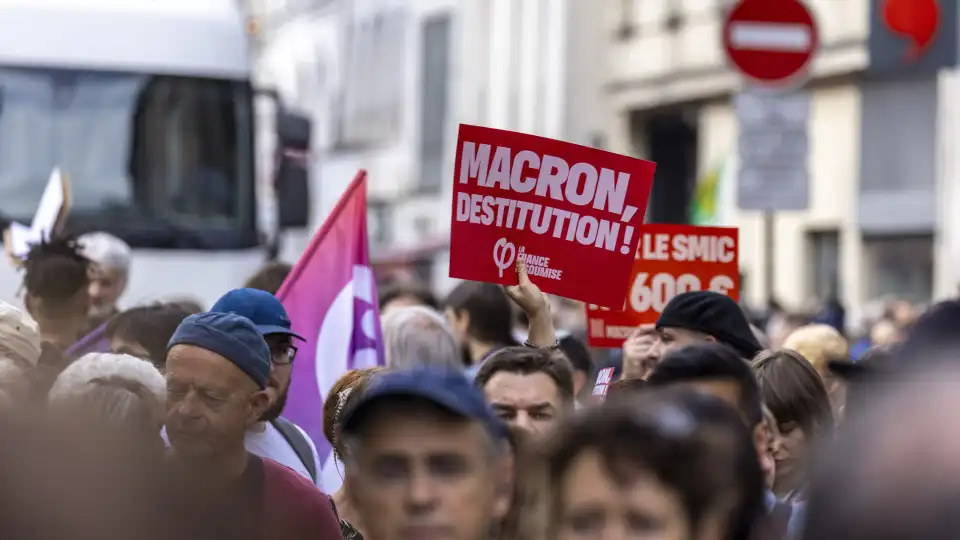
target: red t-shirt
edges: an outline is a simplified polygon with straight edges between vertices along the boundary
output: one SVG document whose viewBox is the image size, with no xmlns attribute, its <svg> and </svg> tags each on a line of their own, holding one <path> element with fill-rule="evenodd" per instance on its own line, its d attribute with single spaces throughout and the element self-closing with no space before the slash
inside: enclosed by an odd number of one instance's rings
<svg viewBox="0 0 960 540">
<path fill-rule="evenodd" d="M 205 484 L 205 480 L 182 469 L 170 478 L 170 495 L 167 499 L 171 513 L 167 511 L 169 526 L 174 527 L 171 537 L 184 540 L 342 540 L 340 525 L 331 499 L 299 474 L 273 461 L 249 454 L 247 467 L 241 476 L 226 486 L 213 487 Z"/>
<path fill-rule="evenodd" d="M 339 521 L 330 497 L 298 473 L 269 459 L 261 458 L 264 477 L 261 530 L 264 538 L 280 540 L 338 540 L 342 538 Z"/>
</svg>

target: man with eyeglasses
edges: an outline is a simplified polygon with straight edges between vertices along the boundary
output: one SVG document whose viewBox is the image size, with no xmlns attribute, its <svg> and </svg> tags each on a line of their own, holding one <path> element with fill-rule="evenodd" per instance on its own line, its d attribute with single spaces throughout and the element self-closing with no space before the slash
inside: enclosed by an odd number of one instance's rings
<svg viewBox="0 0 960 540">
<path fill-rule="evenodd" d="M 297 350 L 293 340 L 304 340 L 291 330 L 291 322 L 281 302 L 270 293 L 252 288 L 242 288 L 229 291 L 214 304 L 210 311 L 218 313 L 233 313 L 251 320 L 262 333 L 271 353 L 271 371 L 268 383 L 268 392 L 271 397 L 271 404 L 259 421 L 248 429 L 245 440 L 247 451 L 280 463 L 306 477 L 319 486 L 318 473 L 321 469 L 318 453 L 312 441 L 299 426 L 281 417 L 287 399 L 291 378 L 292 366 Z"/>
</svg>

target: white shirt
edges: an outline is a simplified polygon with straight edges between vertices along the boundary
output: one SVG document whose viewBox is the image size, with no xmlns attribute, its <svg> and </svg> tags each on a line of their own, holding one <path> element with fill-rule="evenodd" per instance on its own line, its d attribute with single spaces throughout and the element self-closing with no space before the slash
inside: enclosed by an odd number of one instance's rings
<svg viewBox="0 0 960 540">
<path fill-rule="evenodd" d="M 322 465 L 319 461 L 318 452 L 313 442 L 299 426 L 295 426 L 309 444 L 316 469 L 318 478 L 316 482 L 311 478 L 309 472 L 302 462 L 292 446 L 287 441 L 281 432 L 272 423 L 266 422 L 263 429 L 252 428 L 247 431 L 245 438 L 245 447 L 249 452 L 261 457 L 269 459 L 288 467 L 322 488 Z"/>
</svg>

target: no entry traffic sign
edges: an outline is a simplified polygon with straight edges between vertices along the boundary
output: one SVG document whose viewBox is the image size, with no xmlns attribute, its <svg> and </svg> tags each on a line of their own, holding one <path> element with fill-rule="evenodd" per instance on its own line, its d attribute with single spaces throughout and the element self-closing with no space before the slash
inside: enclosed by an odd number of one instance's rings
<svg viewBox="0 0 960 540">
<path fill-rule="evenodd" d="M 756 84 L 767 86 L 784 86 L 805 75 L 818 47 L 818 33 L 815 20 L 807 7 L 800 0 L 743 0 L 728 13 L 723 28 L 723 43 L 730 61 L 742 74 Z"/>
</svg>

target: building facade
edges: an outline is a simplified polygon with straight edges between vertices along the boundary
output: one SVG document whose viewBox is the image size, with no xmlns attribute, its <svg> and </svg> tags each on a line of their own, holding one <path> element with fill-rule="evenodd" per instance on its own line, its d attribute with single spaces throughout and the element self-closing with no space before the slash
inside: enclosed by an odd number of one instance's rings
<svg viewBox="0 0 960 540">
<path fill-rule="evenodd" d="M 726 65 L 721 40 L 722 21 L 733 0 L 627 0 L 609 3 L 605 25 L 608 66 L 604 94 L 610 105 L 607 138 L 611 150 L 655 160 L 658 166 L 648 217 L 655 222 L 689 222 L 691 215 L 691 197 L 698 180 L 719 167 L 724 170 L 718 214 L 720 224 L 740 227 L 740 260 L 747 303 L 760 307 L 771 297 L 794 309 L 836 296 L 855 314 L 867 301 L 890 293 L 923 302 L 955 293 L 958 267 L 951 252 L 941 247 L 957 238 L 943 230 L 948 216 L 941 204 L 954 181 L 951 145 L 955 140 L 947 112 L 955 115 L 955 75 L 940 69 L 956 60 L 940 58 L 929 66 L 907 65 L 902 59 L 904 41 L 895 36 L 885 49 L 876 42 L 885 31 L 876 3 L 865 0 L 806 0 L 818 23 L 821 44 L 807 87 L 813 97 L 809 126 L 809 208 L 803 212 L 781 212 L 773 218 L 773 238 L 767 243 L 761 214 L 737 210 L 735 194 L 738 126 L 730 98 L 744 87 L 740 77 Z M 942 11 L 941 47 L 955 51 L 956 3 Z M 765 264 L 768 246 L 772 246 L 771 265 Z"/>
<path fill-rule="evenodd" d="M 606 114 L 600 113 L 603 64 L 595 60 L 603 52 L 601 12 L 588 0 L 332 0 L 310 9 L 299 6 L 287 16 L 274 15 L 262 57 L 262 72 L 279 87 L 285 101 L 309 112 L 315 121 L 313 200 L 317 225 L 325 218 L 359 168 L 367 169 L 371 251 L 381 278 L 396 274 L 428 281 L 442 293 L 454 285 L 448 277 L 448 248 L 455 144 L 459 122 L 523 131 L 589 145 L 602 145 Z M 295 258 L 309 240 L 289 234 L 284 247 L 285 258 Z"/>
<path fill-rule="evenodd" d="M 292 261 L 303 251 L 312 232 L 323 222 L 360 168 L 368 172 L 369 229 L 372 259 L 388 274 L 398 269 L 428 280 L 434 279 L 436 254 L 444 250 L 449 211 L 438 212 L 445 199 L 449 205 L 449 162 L 450 136 L 455 136 L 453 108 L 457 0 L 251 0 L 251 9 L 259 31 L 258 85 L 277 90 L 286 107 L 308 114 L 314 121 L 311 161 L 312 224 L 300 233 L 285 233 L 281 257 Z M 258 116 L 268 126 L 271 109 L 265 108 Z"/>
</svg>

